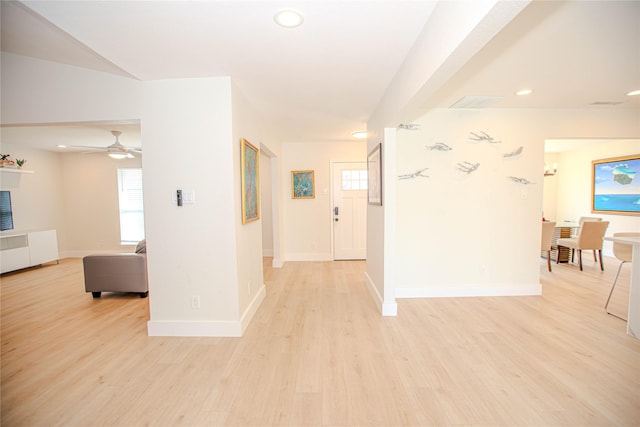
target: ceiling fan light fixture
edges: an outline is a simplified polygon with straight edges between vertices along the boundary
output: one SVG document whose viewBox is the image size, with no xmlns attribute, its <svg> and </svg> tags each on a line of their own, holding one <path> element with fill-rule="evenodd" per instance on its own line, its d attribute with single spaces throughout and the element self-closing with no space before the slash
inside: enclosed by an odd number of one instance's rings
<svg viewBox="0 0 640 427">
<path fill-rule="evenodd" d="M 108 153 L 108 156 L 114 159 L 123 159 L 129 156 L 131 156 L 130 154 L 118 152 L 110 152 L 112 153 Z"/>
<path fill-rule="evenodd" d="M 302 13 L 296 10 L 292 9 L 280 9 L 274 16 L 274 21 L 280 26 L 287 28 L 295 28 L 302 25 L 304 20 Z"/>
<path fill-rule="evenodd" d="M 629 92 L 628 91 L 627 96 L 636 96 L 640 95 L 640 90 L 634 90 Z"/>
</svg>

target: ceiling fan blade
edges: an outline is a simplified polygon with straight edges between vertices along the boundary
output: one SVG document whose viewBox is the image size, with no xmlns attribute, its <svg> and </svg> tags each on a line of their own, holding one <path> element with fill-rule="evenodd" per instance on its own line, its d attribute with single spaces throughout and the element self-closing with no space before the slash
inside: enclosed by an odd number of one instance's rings
<svg viewBox="0 0 640 427">
<path fill-rule="evenodd" d="M 107 148 L 103 147 L 87 146 L 75 145 L 71 145 L 70 147 L 80 148 L 96 150 L 105 151 L 106 149 Z"/>
</svg>

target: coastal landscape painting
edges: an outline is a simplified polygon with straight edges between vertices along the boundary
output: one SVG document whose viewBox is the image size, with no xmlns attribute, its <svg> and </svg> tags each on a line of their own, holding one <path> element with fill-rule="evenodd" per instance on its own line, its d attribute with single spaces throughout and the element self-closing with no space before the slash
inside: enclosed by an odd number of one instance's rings
<svg viewBox="0 0 640 427">
<path fill-rule="evenodd" d="M 592 213 L 631 215 L 640 215 L 640 154 L 592 161 Z"/>
</svg>

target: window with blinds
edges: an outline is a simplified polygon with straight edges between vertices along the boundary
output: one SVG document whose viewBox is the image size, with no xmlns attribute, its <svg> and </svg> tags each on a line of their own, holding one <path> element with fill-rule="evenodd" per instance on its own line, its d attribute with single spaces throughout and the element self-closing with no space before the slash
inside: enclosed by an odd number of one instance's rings
<svg viewBox="0 0 640 427">
<path fill-rule="evenodd" d="M 142 169 L 138 168 L 117 169 L 118 177 L 119 209 L 121 240 L 121 244 L 135 244 L 145 238 L 144 227 L 143 193 L 142 180 Z"/>
<path fill-rule="evenodd" d="M 13 230 L 13 221 L 11 201 L 11 196 L 9 191 L 0 191 L 0 230 Z"/>
</svg>

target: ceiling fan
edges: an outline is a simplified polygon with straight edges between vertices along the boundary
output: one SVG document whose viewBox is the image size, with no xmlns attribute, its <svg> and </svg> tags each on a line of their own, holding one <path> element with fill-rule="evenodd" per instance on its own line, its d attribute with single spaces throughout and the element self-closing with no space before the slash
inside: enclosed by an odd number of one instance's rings
<svg viewBox="0 0 640 427">
<path fill-rule="evenodd" d="M 115 159 L 134 158 L 133 153 L 142 154 L 142 150 L 137 148 L 130 148 L 126 147 L 119 142 L 119 136 L 123 133 L 120 131 L 112 130 L 111 133 L 116 139 L 114 143 L 106 147 L 80 146 L 73 146 L 76 147 L 95 150 L 106 151 L 109 156 Z"/>
</svg>

